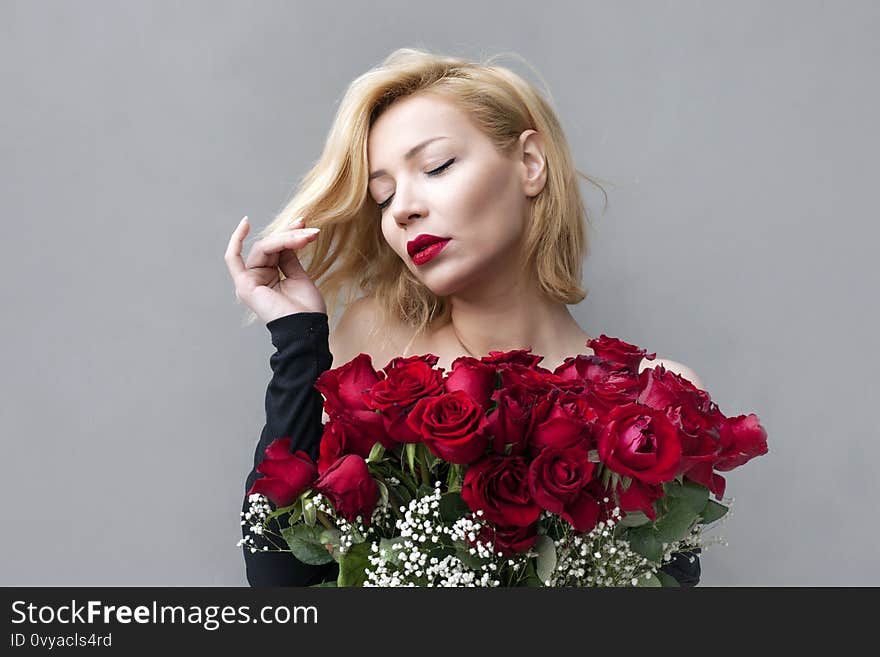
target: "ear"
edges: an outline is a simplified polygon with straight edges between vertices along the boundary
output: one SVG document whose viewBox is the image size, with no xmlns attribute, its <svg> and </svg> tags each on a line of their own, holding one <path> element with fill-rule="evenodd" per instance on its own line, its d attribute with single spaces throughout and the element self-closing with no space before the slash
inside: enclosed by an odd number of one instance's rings
<svg viewBox="0 0 880 657">
<path fill-rule="evenodd" d="M 519 137 L 523 177 L 523 187 L 526 194 L 530 197 L 535 196 L 542 191 L 546 183 L 546 164 L 542 137 L 534 130 L 525 130 Z"/>
</svg>

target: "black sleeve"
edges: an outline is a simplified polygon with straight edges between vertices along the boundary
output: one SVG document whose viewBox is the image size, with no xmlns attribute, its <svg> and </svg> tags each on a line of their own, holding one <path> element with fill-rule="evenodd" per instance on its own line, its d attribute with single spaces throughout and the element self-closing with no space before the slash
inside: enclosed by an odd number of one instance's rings
<svg viewBox="0 0 880 657">
<path fill-rule="evenodd" d="M 670 575 L 676 579 L 682 587 L 694 587 L 699 583 L 701 574 L 701 566 L 698 554 L 702 551 L 696 547 L 693 551 L 673 553 L 671 561 L 663 565 L 660 570 Z M 689 562 L 691 557 L 693 558 L 693 563 Z"/>
<path fill-rule="evenodd" d="M 300 312 L 278 318 L 266 324 L 276 351 L 269 360 L 273 375 L 268 385 L 265 401 L 266 422 L 255 450 L 253 467 L 246 480 L 242 511 L 248 511 L 247 492 L 260 475 L 255 467 L 264 458 L 264 451 L 274 439 L 291 436 L 291 453 L 302 449 L 317 462 L 322 431 L 322 395 L 313 385 L 320 374 L 330 368 L 333 359 L 329 350 L 329 330 L 327 313 Z M 252 552 L 246 545 L 243 550 L 248 583 L 252 586 L 308 586 L 330 579 L 336 580 L 338 565 L 334 563 L 317 566 L 305 564 L 289 553 Z M 274 520 L 271 527 L 274 532 L 280 533 L 279 522 Z M 253 536 L 257 547 L 262 547 L 264 538 Z M 242 526 L 242 535 L 248 534 L 248 522 Z"/>
</svg>

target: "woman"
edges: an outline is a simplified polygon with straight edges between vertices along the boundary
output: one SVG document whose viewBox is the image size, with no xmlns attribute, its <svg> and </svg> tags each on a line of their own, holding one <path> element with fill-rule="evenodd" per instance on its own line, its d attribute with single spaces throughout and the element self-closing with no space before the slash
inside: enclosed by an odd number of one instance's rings
<svg viewBox="0 0 880 657">
<path fill-rule="evenodd" d="M 298 193 L 255 242 L 245 264 L 240 252 L 249 228 L 246 217 L 233 232 L 225 257 L 238 297 L 265 323 L 278 350 L 270 362 L 274 373 L 266 397 L 267 422 L 255 453 L 255 466 L 271 440 L 290 434 L 294 451 L 301 448 L 317 459 L 320 439 L 322 397 L 312 386 L 321 372 L 365 352 L 379 368 L 396 356 L 431 353 L 440 357 L 437 366 L 449 370 L 455 357 L 526 348 L 545 357 L 540 365 L 552 370 L 572 355 L 593 353 L 585 344 L 590 338 L 566 308 L 587 296 L 580 284 L 582 263 L 587 254 L 586 213 L 578 186 L 578 173 L 554 111 L 528 82 L 506 69 L 402 48 L 351 84 L 337 113 L 321 159 L 307 175 Z M 244 550 L 251 585 L 308 585 L 334 576 L 334 566 L 309 567 L 288 555 Z M 334 303 L 343 288 L 347 294 L 347 309 L 330 335 L 326 297 Z M 697 557 L 683 570 L 672 574 L 693 585 L 700 572 Z M 701 386 L 691 370 L 666 359 L 663 364 Z M 257 475 L 252 469 L 245 488 L 249 490 Z M 304 268 L 299 253 L 309 256 Z"/>
</svg>

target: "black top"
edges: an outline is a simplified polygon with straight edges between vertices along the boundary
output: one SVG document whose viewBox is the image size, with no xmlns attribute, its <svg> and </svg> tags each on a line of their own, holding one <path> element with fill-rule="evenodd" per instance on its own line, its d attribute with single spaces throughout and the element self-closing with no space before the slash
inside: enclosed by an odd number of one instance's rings
<svg viewBox="0 0 880 657">
<path fill-rule="evenodd" d="M 300 312 L 278 318 L 265 324 L 277 351 L 269 358 L 273 375 L 268 385 L 265 401 L 266 422 L 255 450 L 253 467 L 246 480 L 242 510 L 246 512 L 249 505 L 246 494 L 260 474 L 256 472 L 256 465 L 264 458 L 264 451 L 274 439 L 291 436 L 291 451 L 304 450 L 316 463 L 319 456 L 319 446 L 323 431 L 322 422 L 323 396 L 314 386 L 318 376 L 332 366 L 332 356 L 329 350 L 329 327 L 327 314 L 318 312 Z M 336 579 L 339 565 L 334 562 L 319 566 L 304 564 L 289 553 L 253 552 L 246 546 L 243 550 L 248 581 L 251 586 L 307 586 Z M 699 557 L 694 556 L 694 564 L 689 563 L 687 556 L 680 554 L 662 568 L 685 586 L 695 586 L 700 576 Z M 253 536 L 257 547 L 262 548 L 264 538 Z M 281 534 L 277 519 L 272 521 L 272 530 Z M 248 533 L 248 521 L 242 527 L 243 535 Z"/>
</svg>

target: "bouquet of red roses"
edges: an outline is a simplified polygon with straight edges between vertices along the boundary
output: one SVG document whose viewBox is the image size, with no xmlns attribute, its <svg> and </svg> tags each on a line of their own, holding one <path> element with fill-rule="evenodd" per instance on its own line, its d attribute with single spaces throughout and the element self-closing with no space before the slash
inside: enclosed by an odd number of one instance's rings
<svg viewBox="0 0 880 657">
<path fill-rule="evenodd" d="M 249 491 L 250 509 L 244 514 L 251 530 L 308 564 L 339 563 L 338 586 L 577 586 L 678 585 L 674 578 L 659 570 L 672 555 L 703 547 L 702 530 L 729 511 L 721 474 L 767 452 L 766 433 L 755 414 L 726 417 L 705 391 L 660 365 L 640 371 L 640 361 L 656 357 L 637 346 L 604 335 L 587 343 L 595 354 L 570 357 L 553 372 L 539 366 L 542 357 L 525 350 L 492 353 L 484 358 L 460 357 L 447 374 L 433 354 L 394 359 L 378 373 L 365 353 L 321 375 L 314 386 L 322 393 L 327 416 L 317 464 L 303 451 L 292 453 L 290 436 L 273 441 L 257 469 L 262 475 Z M 283 518 L 281 535 L 272 537 L 267 521 Z M 257 550 L 249 535 L 238 544 Z"/>
</svg>

